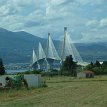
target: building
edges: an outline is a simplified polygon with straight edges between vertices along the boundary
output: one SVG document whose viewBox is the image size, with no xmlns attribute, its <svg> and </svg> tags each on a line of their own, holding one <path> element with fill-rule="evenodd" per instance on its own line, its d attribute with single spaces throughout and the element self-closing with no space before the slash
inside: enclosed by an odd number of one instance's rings
<svg viewBox="0 0 107 107">
<path fill-rule="evenodd" d="M 81 72 L 77 73 L 77 77 L 80 78 L 94 78 L 94 73 L 91 71 L 83 71 L 85 72 Z"/>
</svg>

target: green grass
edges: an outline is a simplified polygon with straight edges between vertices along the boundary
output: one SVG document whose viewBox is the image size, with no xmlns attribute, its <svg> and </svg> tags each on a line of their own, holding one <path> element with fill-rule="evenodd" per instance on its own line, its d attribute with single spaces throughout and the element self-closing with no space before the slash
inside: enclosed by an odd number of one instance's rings
<svg viewBox="0 0 107 107">
<path fill-rule="evenodd" d="M 91 79 L 77 79 L 70 77 L 44 77 L 44 81 L 45 80 L 48 87 L 44 88 L 32 89 L 28 90 L 24 89 L 18 91 L 14 90 L 7 91 L 3 92 L 4 91 L 0 92 L 0 107 L 107 107 L 107 77 L 105 76 L 101 76 Z"/>
</svg>

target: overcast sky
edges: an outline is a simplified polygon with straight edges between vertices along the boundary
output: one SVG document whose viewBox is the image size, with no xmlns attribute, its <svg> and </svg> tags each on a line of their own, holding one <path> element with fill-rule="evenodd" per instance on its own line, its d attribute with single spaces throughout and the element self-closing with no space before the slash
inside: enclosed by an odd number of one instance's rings
<svg viewBox="0 0 107 107">
<path fill-rule="evenodd" d="M 46 38 L 49 31 L 51 34 L 53 39 L 58 39 L 62 38 L 63 34 L 63 30 L 65 26 L 68 27 L 68 31 L 71 36 L 72 40 L 76 42 L 90 42 L 106 41 L 107 39 L 107 0 L 0 0 L 0 27 L 13 31 L 26 31 L 37 36 Z"/>
</svg>

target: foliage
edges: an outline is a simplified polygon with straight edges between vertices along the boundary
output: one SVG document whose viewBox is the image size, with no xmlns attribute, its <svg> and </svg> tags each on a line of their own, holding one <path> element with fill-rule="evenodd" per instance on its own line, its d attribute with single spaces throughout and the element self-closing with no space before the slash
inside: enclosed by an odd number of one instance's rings
<svg viewBox="0 0 107 107">
<path fill-rule="evenodd" d="M 55 70 L 48 72 L 42 72 L 42 74 L 41 72 L 42 76 L 51 76 L 49 77 L 57 76 L 59 73 L 59 71 Z"/>
<path fill-rule="evenodd" d="M 72 55 L 69 55 L 69 57 L 68 55 L 62 65 L 62 71 L 64 72 L 61 72 L 65 75 L 68 75 L 66 74 L 76 77 L 77 75 L 76 69 L 77 67 L 77 62 L 74 62 L 73 59 Z"/>
<path fill-rule="evenodd" d="M 17 73 L 20 74 L 41 74 L 42 71 L 38 70 L 34 70 L 32 71 L 28 71 Z"/>
<path fill-rule="evenodd" d="M 88 70 L 90 70 L 94 72 L 96 76 L 97 75 L 103 75 L 107 74 L 107 61 L 103 61 L 103 63 L 101 65 L 99 61 L 94 62 L 96 63 L 92 63 L 92 62 L 83 69 Z"/>
<path fill-rule="evenodd" d="M 2 59 L 0 57 L 0 75 L 4 75 L 5 74 L 5 70 Z"/>
<path fill-rule="evenodd" d="M 100 67 L 101 65 L 99 61 L 96 61 L 94 65 L 96 67 Z"/>
</svg>

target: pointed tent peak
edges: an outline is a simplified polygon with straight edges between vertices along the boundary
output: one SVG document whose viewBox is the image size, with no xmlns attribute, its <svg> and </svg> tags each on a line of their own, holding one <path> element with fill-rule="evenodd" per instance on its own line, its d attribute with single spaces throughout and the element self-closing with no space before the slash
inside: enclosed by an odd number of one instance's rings
<svg viewBox="0 0 107 107">
<path fill-rule="evenodd" d="M 33 48 L 33 53 L 35 53 L 34 49 Z"/>
<path fill-rule="evenodd" d="M 67 29 L 65 26 L 64 31 L 64 36 L 63 45 L 62 49 L 63 47 L 62 55 L 62 59 L 63 61 L 66 57 L 67 56 L 72 55 L 74 60 L 75 61 L 79 62 L 83 62 L 83 61 L 77 49 L 76 48 L 75 44 L 73 44 L 73 42 L 70 36 L 67 31 Z"/>
<path fill-rule="evenodd" d="M 41 42 L 39 42 L 38 53 L 38 60 L 46 58 L 46 56 L 42 46 Z"/>
<path fill-rule="evenodd" d="M 37 57 L 35 52 L 33 48 L 33 53 L 32 58 L 33 56 L 32 60 L 32 64 L 35 64 L 33 63 L 37 62 Z"/>
<path fill-rule="evenodd" d="M 52 40 L 53 43 L 51 36 L 49 34 L 49 39 L 48 37 L 49 40 L 49 44 Z"/>
<path fill-rule="evenodd" d="M 48 36 L 50 36 L 50 33 L 48 33 Z"/>
<path fill-rule="evenodd" d="M 64 27 L 64 31 L 67 31 L 67 27 Z"/>
<path fill-rule="evenodd" d="M 42 47 L 42 45 L 40 41 L 39 43 L 39 47 L 37 48 Z"/>
<path fill-rule="evenodd" d="M 53 59 L 60 60 L 60 58 L 57 52 L 55 47 L 51 38 L 51 36 L 49 36 L 48 39 L 48 43 L 47 54 L 47 58 L 52 58 Z"/>
</svg>

